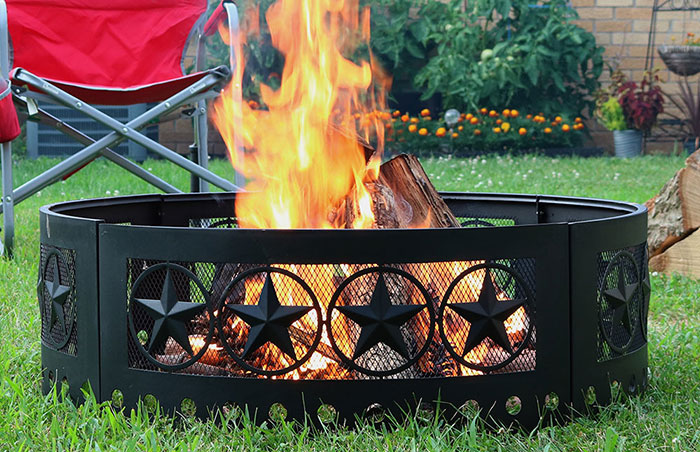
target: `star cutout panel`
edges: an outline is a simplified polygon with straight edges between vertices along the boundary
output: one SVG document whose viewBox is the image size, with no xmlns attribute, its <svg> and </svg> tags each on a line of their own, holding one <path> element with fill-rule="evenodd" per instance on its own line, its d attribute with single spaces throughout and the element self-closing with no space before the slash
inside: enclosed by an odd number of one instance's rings
<svg viewBox="0 0 700 452">
<path fill-rule="evenodd" d="M 268 272 L 257 305 L 226 304 L 226 307 L 231 310 L 250 326 L 246 343 L 241 358 L 246 359 L 255 351 L 267 343 L 271 343 L 275 345 L 284 353 L 296 361 L 297 358 L 289 331 L 290 326 L 309 312 L 313 308 L 309 306 L 282 306 L 275 290 L 271 276 Z"/>
<path fill-rule="evenodd" d="M 362 269 L 350 275 L 338 286 L 329 303 L 326 325 L 332 347 L 344 364 L 358 372 L 373 376 L 402 375 L 401 372 L 414 365 L 430 346 L 435 327 L 435 316 L 432 297 L 416 277 L 402 269 L 382 266 Z"/>
<path fill-rule="evenodd" d="M 269 266 L 248 268 L 230 281 L 219 299 L 222 304 L 221 313 L 216 317 L 221 343 L 229 356 L 241 367 L 256 374 L 270 376 L 286 374 L 304 364 L 315 352 L 321 340 L 322 322 L 315 322 L 314 318 L 322 319 L 320 304 L 313 291 L 301 276 L 284 268 Z M 294 323 L 306 319 L 303 327 Z"/>
<path fill-rule="evenodd" d="M 498 263 L 492 262 L 487 264 L 478 264 L 466 270 L 455 279 L 446 292 L 439 312 L 439 326 L 444 345 L 455 360 L 472 369 L 486 371 L 501 369 L 515 359 L 519 359 L 516 369 L 530 369 L 534 364 L 534 349 L 523 356 L 523 352 L 528 345 L 535 323 L 531 316 L 534 298 L 525 280 L 514 268 Z M 517 264 L 526 269 L 526 261 Z"/>
<path fill-rule="evenodd" d="M 37 289 L 42 315 L 42 342 L 54 349 L 62 351 L 70 341 L 74 327 L 75 319 L 75 308 L 73 296 L 73 280 L 72 267 L 69 263 L 73 258 L 72 250 L 63 251 L 53 248 L 46 252 L 41 269 Z M 74 340 L 70 350 L 63 350 L 74 356 L 76 352 Z M 46 246 L 42 245 L 42 255 Z"/>
<path fill-rule="evenodd" d="M 640 331 L 640 321 L 643 322 L 645 298 L 650 295 L 650 288 L 647 271 L 646 277 L 640 269 L 644 256 L 643 245 L 619 251 L 607 251 L 600 253 L 600 270 L 598 294 L 599 339 L 598 348 L 599 360 L 606 360 L 616 355 L 610 353 L 625 354 L 634 343 L 640 345 L 645 331 L 641 328 L 642 336 L 640 340 L 636 340 Z"/>
</svg>

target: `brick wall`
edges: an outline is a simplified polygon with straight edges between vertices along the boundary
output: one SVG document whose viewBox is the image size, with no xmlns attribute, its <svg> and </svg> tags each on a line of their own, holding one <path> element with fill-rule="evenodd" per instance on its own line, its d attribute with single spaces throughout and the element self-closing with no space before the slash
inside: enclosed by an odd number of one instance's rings
<svg viewBox="0 0 700 452">
<path fill-rule="evenodd" d="M 598 43 L 606 48 L 605 55 L 606 60 L 617 64 L 632 80 L 639 80 L 644 72 L 645 60 L 652 10 L 653 0 L 571 0 L 580 17 L 579 25 L 594 34 Z M 656 45 L 671 44 L 671 37 L 681 40 L 686 32 L 691 31 L 698 32 L 698 20 L 700 13 L 680 12 L 662 12 L 657 15 L 656 35 Z M 192 140 L 191 121 L 179 120 L 173 124 L 160 126 L 160 140 L 164 145 L 177 148 L 179 153 L 187 153 Z M 594 145 L 602 146 L 609 150 L 612 149 L 612 135 L 594 121 L 589 121 Z M 676 86 L 677 77 L 667 70 L 655 52 L 655 65 L 663 68 L 661 74 L 665 82 L 664 89 L 672 95 L 677 91 Z M 210 125 L 210 154 L 224 156 L 225 148 L 221 139 L 214 127 Z M 669 151 L 674 145 L 672 141 L 658 142 L 652 141 L 648 149 Z M 607 80 L 607 73 L 603 75 L 602 81 Z"/>
<path fill-rule="evenodd" d="M 606 61 L 617 65 L 633 80 L 640 80 L 643 75 L 652 14 L 653 0 L 571 0 L 580 17 L 578 24 L 595 35 L 598 44 L 606 48 L 605 55 Z M 698 31 L 698 13 L 684 12 L 657 12 L 655 45 L 672 44 L 671 37 L 675 37 L 678 43 L 688 31 Z M 676 83 L 679 78 L 666 69 L 654 47 L 654 66 L 662 69 L 660 75 L 665 82 L 663 87 L 671 96 L 678 92 Z M 658 131 L 653 134 L 646 148 L 650 151 L 668 151 L 674 148 L 673 137 L 663 136 Z M 595 144 L 603 146 L 608 149 L 612 149 L 611 134 L 594 121 L 590 123 Z M 670 112 L 676 110 L 668 101 L 665 106 Z M 608 80 L 606 72 L 601 80 Z"/>
</svg>

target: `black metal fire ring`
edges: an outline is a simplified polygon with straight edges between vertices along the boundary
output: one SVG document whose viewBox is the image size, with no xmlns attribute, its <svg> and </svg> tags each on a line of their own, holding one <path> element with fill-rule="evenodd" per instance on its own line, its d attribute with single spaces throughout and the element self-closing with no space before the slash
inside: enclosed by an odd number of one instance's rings
<svg viewBox="0 0 700 452">
<path fill-rule="evenodd" d="M 346 366 L 354 370 L 369 376 L 382 377 L 396 374 L 407 369 L 416 363 L 425 353 L 429 348 L 434 333 L 436 320 L 434 311 L 430 295 L 417 278 L 405 271 L 392 267 L 378 266 L 364 269 L 354 273 L 343 281 L 338 287 L 331 298 L 328 308 L 325 323 L 332 348 Z M 333 334 L 332 323 L 332 317 L 333 311 L 339 309 L 336 305 L 337 301 L 344 290 L 348 285 L 357 279 L 370 273 L 379 273 L 381 275 L 385 273 L 391 273 L 396 274 L 410 281 L 420 292 L 423 296 L 426 302 L 422 309 L 427 308 L 429 313 L 430 321 L 429 329 L 423 346 L 413 357 L 409 359 L 401 366 L 385 371 L 378 371 L 360 366 L 352 359 L 346 356 L 340 349 Z M 417 311 L 416 315 L 421 311 Z"/>
<path fill-rule="evenodd" d="M 323 322 L 321 308 L 317 298 L 310 286 L 299 276 L 288 270 L 276 267 L 267 266 L 250 269 L 242 273 L 232 280 L 225 288 L 218 302 L 219 309 L 220 313 L 216 317 L 217 327 L 221 342 L 228 355 L 240 366 L 245 369 L 264 376 L 276 376 L 288 373 L 296 369 L 306 362 L 313 354 L 316 350 L 321 339 L 323 326 Z M 271 370 L 262 369 L 249 364 L 230 347 L 222 326 L 223 319 L 228 318 L 224 310 L 230 310 L 225 303 L 226 300 L 234 287 L 252 275 L 264 273 L 280 273 L 290 278 L 300 285 L 304 291 L 308 294 L 312 304 L 311 308 L 316 312 L 318 323 L 313 342 L 309 347 L 307 353 L 295 361 L 292 365 L 281 369 Z M 237 315 L 235 312 L 229 315 Z"/>
<path fill-rule="evenodd" d="M 528 285 L 522 277 L 510 268 L 502 264 L 493 262 L 476 264 L 464 271 L 454 279 L 446 291 L 442 302 L 438 310 L 438 328 L 443 344 L 452 357 L 461 364 L 472 369 L 487 372 L 498 370 L 506 366 L 514 360 L 530 342 L 533 328 L 533 321 L 534 307 L 533 305 L 534 297 Z M 525 337 L 521 343 L 510 355 L 507 359 L 495 365 L 489 366 L 485 366 L 467 361 L 452 346 L 444 330 L 443 320 L 445 308 L 449 306 L 448 302 L 456 285 L 469 274 L 481 269 L 489 269 L 491 268 L 498 269 L 507 273 L 512 280 L 516 282 L 525 293 L 525 301 L 522 305 L 526 307 L 525 311 L 528 317 L 528 325 Z"/>
<path fill-rule="evenodd" d="M 624 260 L 631 265 L 631 270 L 630 274 L 637 278 L 640 276 L 640 271 L 636 263 L 634 256 L 628 251 L 619 251 L 610 261 L 607 266 L 598 291 L 598 324 L 603 337 L 610 348 L 614 351 L 620 354 L 626 353 L 632 343 L 635 336 L 639 320 L 632 317 L 633 313 L 637 315 L 641 315 L 641 310 L 639 306 L 633 307 L 626 306 L 628 319 L 631 329 L 628 333 L 630 338 L 623 345 L 619 345 L 614 342 L 613 333 L 621 326 L 614 324 L 614 317 L 610 322 L 608 331 L 602 307 L 602 302 L 605 296 L 605 292 L 613 289 L 607 289 L 607 283 L 608 277 L 615 266 L 623 266 L 618 270 L 622 272 L 624 282 L 625 269 L 622 262 Z M 640 285 L 641 280 L 634 283 L 635 287 L 626 303 L 634 303 L 635 298 L 641 306 L 644 300 L 638 300 L 641 288 Z M 607 305 L 611 303 L 606 301 Z"/>
<path fill-rule="evenodd" d="M 63 349 L 69 342 L 74 327 L 76 310 L 75 301 L 75 282 L 73 277 L 67 282 L 69 286 L 62 286 L 60 269 L 62 264 L 64 269 L 70 269 L 65 256 L 60 250 L 53 248 L 47 252 L 45 261 L 43 266 L 40 270 L 40 279 L 37 286 L 37 290 L 42 317 L 42 323 L 45 321 L 44 314 L 47 308 L 44 294 L 46 290 L 46 272 L 53 257 L 55 257 L 55 265 L 51 283 L 57 284 L 63 293 L 61 307 L 70 302 L 71 309 L 67 315 L 63 310 L 63 321 L 66 322 L 62 337 L 58 342 L 54 340 L 52 332 L 53 328 L 52 317 L 54 298 L 54 294 L 49 293 L 50 300 L 48 324 L 46 337 L 49 343 L 47 345 L 57 350 Z"/>
<path fill-rule="evenodd" d="M 214 331 L 214 317 L 209 296 L 205 287 L 199 278 L 187 268 L 177 264 L 167 262 L 153 265 L 149 267 L 140 274 L 132 286 L 128 307 L 128 316 L 129 328 L 132 339 L 141 353 L 147 360 L 159 368 L 168 371 L 175 371 L 183 369 L 197 362 L 207 351 L 213 337 Z M 174 270 L 183 273 L 196 285 L 205 301 L 202 305 L 209 312 L 209 326 L 204 343 L 200 350 L 189 359 L 179 364 L 172 365 L 156 360 L 146 349 L 141 342 L 136 331 L 133 320 L 133 310 L 134 296 L 139 286 L 151 273 L 161 269 L 166 269 L 166 273 Z"/>
</svg>

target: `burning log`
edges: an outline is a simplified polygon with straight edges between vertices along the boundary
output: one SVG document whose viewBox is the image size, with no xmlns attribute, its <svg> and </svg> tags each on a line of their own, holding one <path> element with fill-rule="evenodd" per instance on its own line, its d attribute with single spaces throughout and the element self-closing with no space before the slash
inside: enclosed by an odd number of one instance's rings
<svg viewBox="0 0 700 452">
<path fill-rule="evenodd" d="M 399 221 L 399 227 L 405 228 L 426 227 L 435 228 L 460 227 L 459 222 L 443 200 L 429 179 L 417 157 L 412 155 L 402 154 L 381 165 L 378 183 L 389 188 L 393 195 L 395 202 L 396 215 Z"/>
</svg>

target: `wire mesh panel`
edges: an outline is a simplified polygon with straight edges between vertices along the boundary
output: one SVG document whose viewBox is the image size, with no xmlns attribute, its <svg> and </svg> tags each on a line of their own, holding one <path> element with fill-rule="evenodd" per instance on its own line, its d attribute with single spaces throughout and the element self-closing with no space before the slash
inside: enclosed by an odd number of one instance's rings
<svg viewBox="0 0 700 452">
<path fill-rule="evenodd" d="M 179 373 L 261 378 L 325 379 L 426 378 L 477 375 L 494 372 L 520 372 L 536 369 L 535 313 L 535 259 L 528 258 L 454 262 L 378 264 L 284 264 L 276 265 L 200 262 L 167 262 L 132 258 L 127 260 L 128 361 L 131 368 L 174 371 Z"/>
</svg>

